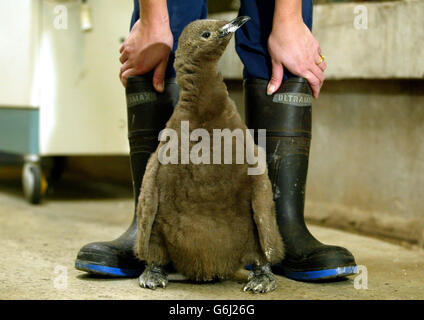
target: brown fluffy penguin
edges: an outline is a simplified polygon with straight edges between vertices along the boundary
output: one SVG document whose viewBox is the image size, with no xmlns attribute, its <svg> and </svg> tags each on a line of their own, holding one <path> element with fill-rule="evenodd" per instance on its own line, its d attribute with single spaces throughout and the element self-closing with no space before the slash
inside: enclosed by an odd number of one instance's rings
<svg viewBox="0 0 424 320">
<path fill-rule="evenodd" d="M 247 170 L 253 166 L 245 162 L 239 163 L 235 160 L 238 153 L 236 146 L 237 138 L 232 140 L 232 164 L 214 164 L 213 158 L 215 145 L 210 137 L 210 154 L 201 148 L 203 162 L 198 164 L 188 162 L 183 152 L 189 150 L 200 154 L 199 150 L 193 148 L 199 141 L 190 141 L 188 135 L 184 136 L 183 127 L 187 125 L 188 132 L 201 128 L 212 137 L 215 129 L 241 129 L 247 145 L 250 141 L 257 155 L 259 149 L 253 142 L 253 137 L 245 132 L 247 128 L 237 111 L 234 102 L 230 99 L 221 75 L 217 71 L 217 64 L 235 30 L 247 21 L 249 17 L 239 17 L 230 22 L 214 20 L 197 20 L 186 27 L 180 37 L 174 65 L 177 73 L 177 81 L 180 88 L 179 102 L 163 133 L 170 129 L 175 131 L 175 140 L 168 131 L 170 139 L 161 141 L 156 151 L 149 160 L 143 180 L 137 209 L 138 227 L 138 237 L 134 249 L 137 257 L 146 262 L 146 269 L 139 278 L 141 286 L 147 288 L 166 287 L 167 277 L 163 267 L 171 261 L 178 271 L 190 279 L 200 281 L 231 278 L 235 272 L 247 264 L 254 265 L 244 291 L 267 292 L 276 289 L 276 282 L 268 264 L 281 261 L 284 253 L 282 240 L 277 227 L 271 184 L 269 180 L 264 157 L 260 158 L 257 165 L 263 167 L 263 174 L 249 175 Z M 170 163 L 164 164 L 163 158 L 172 153 L 171 146 L 178 147 L 179 153 Z M 218 155 L 224 155 L 224 143 L 218 148 Z"/>
</svg>

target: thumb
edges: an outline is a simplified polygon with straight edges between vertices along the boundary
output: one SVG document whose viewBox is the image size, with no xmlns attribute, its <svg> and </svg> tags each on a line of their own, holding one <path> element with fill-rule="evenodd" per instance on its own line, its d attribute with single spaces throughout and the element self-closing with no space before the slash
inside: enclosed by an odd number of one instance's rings
<svg viewBox="0 0 424 320">
<path fill-rule="evenodd" d="M 274 61 L 272 61 L 272 75 L 267 88 L 267 95 L 271 95 L 280 87 L 283 77 L 284 74 L 283 65 Z"/>
<path fill-rule="evenodd" d="M 153 78 L 153 85 L 156 91 L 161 92 L 165 91 L 164 90 L 164 83 L 165 73 L 167 65 L 167 58 L 166 60 L 162 60 L 157 66 L 154 71 Z"/>
</svg>

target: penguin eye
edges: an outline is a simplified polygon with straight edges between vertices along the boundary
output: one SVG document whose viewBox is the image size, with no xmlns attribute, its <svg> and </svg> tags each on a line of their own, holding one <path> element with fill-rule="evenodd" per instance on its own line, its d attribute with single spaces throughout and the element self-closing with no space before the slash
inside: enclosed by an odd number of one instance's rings
<svg viewBox="0 0 424 320">
<path fill-rule="evenodd" d="M 206 31 L 202 33 L 201 36 L 206 39 L 210 37 L 211 33 L 208 31 Z"/>
</svg>

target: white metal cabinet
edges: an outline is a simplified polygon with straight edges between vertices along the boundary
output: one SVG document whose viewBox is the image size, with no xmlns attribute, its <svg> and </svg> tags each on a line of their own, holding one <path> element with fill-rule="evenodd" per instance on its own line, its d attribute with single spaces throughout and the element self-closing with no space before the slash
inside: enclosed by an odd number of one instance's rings
<svg viewBox="0 0 424 320">
<path fill-rule="evenodd" d="M 93 29 L 87 33 L 82 30 L 80 17 L 82 0 L 1 0 L 0 5 L 0 68 L 1 72 L 0 99 L 0 151 L 26 154 L 29 162 L 38 167 L 39 157 L 63 155 L 111 155 L 128 154 L 125 97 L 124 90 L 118 78 L 120 65 L 119 58 L 120 41 L 128 35 L 132 6 L 132 0 L 88 0 L 91 9 Z"/>
</svg>

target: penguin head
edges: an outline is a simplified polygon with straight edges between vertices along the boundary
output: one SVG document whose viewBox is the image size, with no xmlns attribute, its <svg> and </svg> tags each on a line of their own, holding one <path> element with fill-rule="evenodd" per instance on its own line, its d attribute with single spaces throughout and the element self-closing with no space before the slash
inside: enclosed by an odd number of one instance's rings
<svg viewBox="0 0 424 320">
<path fill-rule="evenodd" d="M 176 52 L 176 69 L 183 63 L 187 63 L 194 62 L 198 63 L 215 61 L 217 62 L 222 55 L 231 38 L 233 33 L 240 28 L 246 22 L 251 19 L 246 16 L 240 16 L 229 22 L 220 20 L 211 20 L 207 19 L 203 20 L 197 20 L 187 25 L 179 38 L 178 44 L 178 48 Z"/>
</svg>

